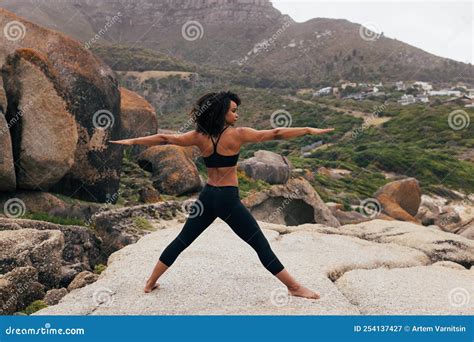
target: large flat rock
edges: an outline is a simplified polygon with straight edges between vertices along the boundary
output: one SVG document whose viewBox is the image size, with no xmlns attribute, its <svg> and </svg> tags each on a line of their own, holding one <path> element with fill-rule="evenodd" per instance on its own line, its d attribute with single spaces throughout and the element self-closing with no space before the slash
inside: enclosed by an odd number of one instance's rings
<svg viewBox="0 0 474 342">
<path fill-rule="evenodd" d="M 387 314 L 394 315 L 474 315 L 474 269 L 455 269 L 444 266 L 425 266 L 399 269 L 353 270 L 346 273 L 337 281 L 338 287 L 350 301 L 358 307 L 363 314 L 383 315 Z"/>
<path fill-rule="evenodd" d="M 456 314 L 460 312 L 459 307 L 448 306 L 438 298 L 446 297 L 447 286 L 436 284 L 435 278 L 447 278 L 439 282 L 445 282 L 456 272 L 456 281 L 453 286 L 466 286 L 469 280 L 474 284 L 474 272 L 457 263 L 451 262 L 452 267 L 432 266 L 430 255 L 421 249 L 392 242 L 363 240 L 353 234 L 343 235 L 344 229 L 332 228 L 327 232 L 319 225 L 312 225 L 318 229 L 310 229 L 309 225 L 295 226 L 289 231 L 285 227 L 259 222 L 273 249 L 281 261 L 293 276 L 303 284 L 319 292 L 322 297 L 317 301 L 287 295 L 286 287 L 262 266 L 253 249 L 234 234 L 224 221 L 218 219 L 186 249 L 160 279 L 160 288 L 148 294 L 143 293 L 143 287 L 159 256 L 168 243 L 179 233 L 183 225 L 176 220 L 168 221 L 167 226 L 143 237 L 135 244 L 129 245 L 111 255 L 106 269 L 95 283 L 71 292 L 62 299 L 59 304 L 36 312 L 37 315 L 188 315 L 213 314 L 274 315 L 350 315 L 377 312 L 388 314 L 411 314 L 441 306 L 442 312 Z M 394 287 L 405 282 L 407 274 L 412 283 L 407 290 L 386 291 L 392 283 Z M 375 276 L 381 272 L 387 272 L 387 280 L 370 277 L 371 271 Z M 385 235 L 391 235 L 390 228 L 384 227 Z M 395 231 L 399 222 L 390 221 Z M 412 223 L 413 229 L 423 229 Z M 404 296 L 402 305 L 400 299 L 401 292 Z M 465 239 L 460 242 L 468 244 L 469 240 Z"/>
</svg>

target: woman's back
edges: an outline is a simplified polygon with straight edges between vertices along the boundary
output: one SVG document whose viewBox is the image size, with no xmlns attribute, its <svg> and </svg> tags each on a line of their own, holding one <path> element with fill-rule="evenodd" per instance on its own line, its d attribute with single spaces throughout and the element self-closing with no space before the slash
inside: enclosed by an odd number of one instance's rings
<svg viewBox="0 0 474 342">
<path fill-rule="evenodd" d="M 208 183 L 217 186 L 226 186 L 231 185 L 238 186 L 238 182 L 236 170 L 237 166 L 236 167 L 241 145 L 239 140 L 236 136 L 236 129 L 232 127 L 226 126 L 218 137 L 211 137 L 207 135 L 201 134 L 200 142 L 198 145 L 207 168 L 208 174 Z"/>
</svg>

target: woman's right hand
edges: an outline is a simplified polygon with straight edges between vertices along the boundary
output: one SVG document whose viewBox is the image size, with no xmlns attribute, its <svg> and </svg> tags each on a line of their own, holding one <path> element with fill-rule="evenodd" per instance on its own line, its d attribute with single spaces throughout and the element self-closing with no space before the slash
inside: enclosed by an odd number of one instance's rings
<svg viewBox="0 0 474 342">
<path fill-rule="evenodd" d="M 309 134 L 314 134 L 312 135 L 328 133 L 329 132 L 334 131 L 334 128 L 330 128 L 322 129 L 312 127 L 308 127 L 309 129 Z"/>
<path fill-rule="evenodd" d="M 125 139 L 123 140 L 115 140 L 117 141 L 112 140 L 108 140 L 109 143 L 125 145 L 132 145 L 134 144 L 134 140 L 132 139 Z"/>
</svg>

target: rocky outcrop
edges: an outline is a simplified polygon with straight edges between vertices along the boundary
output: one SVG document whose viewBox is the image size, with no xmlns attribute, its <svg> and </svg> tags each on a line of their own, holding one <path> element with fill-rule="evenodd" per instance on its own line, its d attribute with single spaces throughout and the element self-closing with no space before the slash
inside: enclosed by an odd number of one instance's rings
<svg viewBox="0 0 474 342">
<path fill-rule="evenodd" d="M 394 181 L 384 185 L 384 186 L 377 190 L 373 197 L 379 201 L 385 214 L 395 219 L 421 224 L 421 222 L 414 216 L 416 215 L 421 202 L 421 189 L 417 180 L 413 177 L 395 181 Z"/>
<path fill-rule="evenodd" d="M 203 186 L 196 166 L 186 150 L 190 150 L 183 147 L 175 145 L 156 145 L 145 150 L 137 159 L 138 165 L 147 171 L 152 172 L 152 176 L 153 186 L 161 193 L 177 196 L 190 193 L 196 192 L 201 190 Z"/>
<path fill-rule="evenodd" d="M 4 114 L 0 108 L 0 191 L 13 192 L 16 188 L 16 178 L 14 164 L 13 152 L 11 142 L 11 137 L 7 121 Z M 4 89 L 0 87 L 0 96 L 1 96 L 1 91 Z M 0 79 L 0 86 L 1 87 L 1 77 Z M 1 97 L 0 99 L 2 101 Z"/>
<path fill-rule="evenodd" d="M 466 236 L 473 236 L 468 232 L 473 225 L 474 220 L 473 203 L 470 197 L 466 196 L 460 201 L 453 201 L 448 205 L 446 199 L 438 196 L 432 197 L 433 196 L 422 195 L 422 200 L 416 218 L 420 220 L 423 225 L 435 225 L 441 228 L 442 230 Z"/>
<path fill-rule="evenodd" d="M 50 230 L 41 231 L 33 229 L 26 228 L 18 230 L 6 230 L 0 231 L 0 274 L 5 274 L 19 267 L 32 266 L 38 271 L 38 281 L 49 288 L 57 286 L 60 280 L 60 272 L 62 256 L 62 252 L 64 247 L 64 239 L 63 235 L 60 231 Z"/>
<path fill-rule="evenodd" d="M 24 266 L 16 268 L 5 274 L 0 274 L 0 315 L 10 315 L 17 311 L 23 309 L 35 300 L 40 299 L 44 296 L 44 285 L 38 282 L 38 273 L 37 269 L 31 266 Z"/>
<path fill-rule="evenodd" d="M 102 242 L 91 229 L 82 226 L 62 225 L 42 221 L 23 219 L 0 218 L 0 232 L 17 231 L 23 230 L 32 231 L 56 231 L 63 236 L 64 245 L 61 248 L 60 254 L 63 261 L 61 264 L 62 266 L 73 265 L 75 270 L 74 276 L 79 272 L 83 270 L 91 270 L 95 264 L 106 263 L 106 259 L 108 255 L 104 254 L 102 250 Z"/>
<path fill-rule="evenodd" d="M 127 245 L 137 242 L 141 237 L 150 233 L 150 231 L 146 230 L 139 226 L 135 220 L 138 217 L 148 220 L 156 220 L 167 221 L 178 216 L 182 217 L 185 210 L 184 202 L 170 201 L 153 204 L 141 205 L 104 211 L 93 215 L 91 223 L 98 235 L 102 240 L 104 250 L 108 251 L 108 255 L 122 248 Z"/>
<path fill-rule="evenodd" d="M 308 181 L 301 177 L 291 179 L 284 185 L 274 185 L 270 188 L 254 194 L 252 194 L 242 200 L 244 204 L 251 212 L 254 217 L 258 220 L 274 223 L 289 225 L 297 225 L 305 223 L 318 223 L 336 227 L 340 226 L 340 224 Z"/>
<path fill-rule="evenodd" d="M 262 150 L 254 152 L 254 156 L 238 163 L 238 170 L 243 171 L 250 177 L 257 180 L 259 179 L 271 184 L 283 184 L 287 182 L 290 177 L 292 166 L 288 158 L 270 151 Z"/>
<path fill-rule="evenodd" d="M 69 285 L 67 288 L 68 292 L 69 291 L 83 287 L 94 282 L 98 279 L 99 275 L 88 271 L 84 271 L 80 273 L 79 273 Z"/>
<path fill-rule="evenodd" d="M 377 269 L 366 270 L 362 269 L 352 270 L 344 274 L 336 283 L 338 288 L 350 302 L 357 306 L 363 315 L 405 315 L 408 307 L 411 315 L 471 315 L 474 308 L 471 299 L 474 293 L 473 283 L 474 277 L 474 270 L 462 269 L 439 266 L 418 266 L 412 267 L 391 269 L 382 267 Z"/>
<path fill-rule="evenodd" d="M 152 135 L 157 133 L 158 125 L 155 111 L 153 107 L 149 102 L 139 95 L 125 88 L 121 87 L 120 89 L 121 99 L 121 111 L 123 132 L 121 137 L 124 139 L 140 137 Z M 138 155 L 149 147 L 144 145 L 132 145 L 132 155 Z"/>
<path fill-rule="evenodd" d="M 335 228 L 317 224 L 306 224 L 298 226 L 288 226 L 259 222 L 273 250 L 291 274 L 303 284 L 319 292 L 322 297 L 317 301 L 288 296 L 286 288 L 265 270 L 254 251 L 231 230 L 219 217 L 177 259 L 170 270 L 159 280 L 160 288 L 148 294 L 143 293 L 143 287 L 161 252 L 176 236 L 182 227 L 182 222 L 176 221 L 166 229 L 160 229 L 143 237 L 135 245 L 130 245 L 111 255 L 107 267 L 96 282 L 71 292 L 64 297 L 59 304 L 38 311 L 33 315 L 90 315 L 138 315 L 221 314 L 280 315 L 326 315 L 393 314 L 406 315 L 421 314 L 470 315 L 473 309 L 474 281 L 474 242 L 453 234 L 407 222 L 378 220 Z M 457 241 L 447 248 L 442 241 Z M 239 260 L 239 267 L 235 267 L 235 260 Z M 437 263 L 434 259 L 445 260 Z"/>
<path fill-rule="evenodd" d="M 58 289 L 54 289 L 48 290 L 46 294 L 43 299 L 44 302 L 48 305 L 55 305 L 59 303 L 60 299 L 64 297 L 68 292 L 69 291 L 65 288 L 62 288 Z"/>
<path fill-rule="evenodd" d="M 336 228 L 317 225 L 306 224 L 295 227 L 289 227 L 279 230 L 283 233 L 293 232 L 296 229 L 328 234 L 341 234 L 379 243 L 388 244 L 396 244 L 416 249 L 421 251 L 430 258 L 431 262 L 446 261 L 451 261 L 463 265 L 469 269 L 474 263 L 474 242 L 459 235 L 445 232 L 441 230 L 436 226 L 425 227 L 409 222 L 394 220 L 390 221 L 386 220 L 375 219 L 357 224 L 349 224 Z"/>
<path fill-rule="evenodd" d="M 14 120 L 14 115 L 18 115 L 19 123 L 12 126 L 12 143 L 17 170 L 17 187 L 23 189 L 41 190 L 50 188 L 62 178 L 72 167 L 78 138 L 78 132 L 74 118 L 67 108 L 67 104 L 60 91 L 55 88 L 56 78 L 46 55 L 36 50 L 30 49 L 19 49 L 8 56 L 3 67 L 3 73 L 6 91 L 11 106 L 19 109 L 16 114 L 10 110 L 7 115 L 9 121 Z"/>
<path fill-rule="evenodd" d="M 7 109 L 7 101 L 3 83 L 3 80 L 0 76 L 0 113 L 6 113 Z"/>
<path fill-rule="evenodd" d="M 120 139 L 121 128 L 120 107 L 120 95 L 116 78 L 112 70 L 77 42 L 58 32 L 45 29 L 0 8 L 0 26 L 5 28 L 5 34 L 0 35 L 0 62 L 8 103 L 6 120 L 13 123 L 10 128 L 13 154 L 17 169 L 17 187 L 26 189 L 37 188 L 57 192 L 92 201 L 103 202 L 118 189 L 123 146 L 113 144 L 107 144 L 107 140 Z M 33 123 L 33 117 L 40 120 Z"/>
</svg>

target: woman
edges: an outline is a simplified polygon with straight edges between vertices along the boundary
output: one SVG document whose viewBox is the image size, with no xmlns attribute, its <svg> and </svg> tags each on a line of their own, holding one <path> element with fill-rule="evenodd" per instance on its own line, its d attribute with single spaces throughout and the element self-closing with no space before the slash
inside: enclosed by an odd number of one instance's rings
<svg viewBox="0 0 474 342">
<path fill-rule="evenodd" d="M 237 235 L 250 245 L 256 252 L 263 266 L 288 287 L 288 294 L 308 298 L 319 299 L 320 295 L 298 283 L 286 270 L 272 250 L 257 222 L 245 206 L 240 202 L 236 165 L 239 155 L 240 147 L 247 143 L 255 143 L 277 139 L 287 139 L 308 134 L 320 134 L 333 131 L 333 128 L 325 129 L 320 129 L 308 127 L 298 128 L 278 128 L 266 130 L 257 130 L 247 127 L 233 127 L 238 119 L 237 108 L 241 103 L 239 96 L 229 91 L 227 92 L 209 93 L 200 98 L 190 113 L 196 126 L 195 130 L 182 134 L 159 134 L 143 137 L 109 142 L 128 145 L 139 144 L 143 145 L 172 144 L 183 146 L 198 146 L 202 154 L 208 173 L 208 180 L 198 199 L 201 204 L 202 212 L 197 215 L 190 215 L 176 238 L 165 248 L 143 290 L 147 293 L 159 286 L 158 279 L 172 264 L 183 250 L 188 247 L 218 216 L 225 221 Z"/>
</svg>

